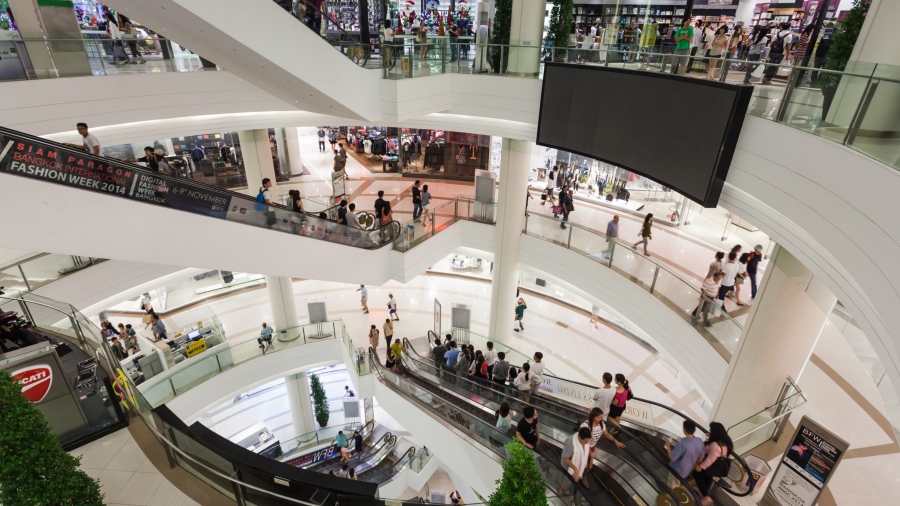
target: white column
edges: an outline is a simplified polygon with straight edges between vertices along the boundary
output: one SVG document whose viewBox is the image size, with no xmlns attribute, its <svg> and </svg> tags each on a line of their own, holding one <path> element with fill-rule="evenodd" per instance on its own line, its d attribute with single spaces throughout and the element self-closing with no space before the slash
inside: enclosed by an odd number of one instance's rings
<svg viewBox="0 0 900 506">
<path fill-rule="evenodd" d="M 294 176 L 304 174 L 301 158 L 301 154 L 299 142 L 299 135 L 297 127 L 287 127 L 285 130 L 285 135 L 288 158 L 288 168 L 290 175 Z"/>
<path fill-rule="evenodd" d="M 268 323 L 276 329 L 278 341 L 290 341 L 299 337 L 299 324 L 292 282 L 292 278 L 265 275 L 265 278 L 274 322 Z"/>
<path fill-rule="evenodd" d="M 238 132 L 243 162 L 248 184 L 247 193 L 255 198 L 262 184 L 262 179 L 269 178 L 273 184 L 270 190 L 272 197 L 279 201 L 275 173 L 268 133 L 267 129 L 258 129 Z"/>
<path fill-rule="evenodd" d="M 539 74 L 540 58 L 540 49 L 542 45 L 543 29 L 547 0 L 514 0 L 511 15 L 510 38 L 510 46 L 532 46 L 528 48 L 510 48 L 509 59 L 507 70 L 510 74 L 521 75 L 535 75 Z"/>
<path fill-rule="evenodd" d="M 815 278 L 805 266 L 781 246 L 775 248 L 772 258 L 768 265 L 750 314 L 730 363 L 709 419 L 723 423 L 728 428 L 775 403 L 788 375 L 798 382 L 837 299 L 820 280 Z"/>
<path fill-rule="evenodd" d="M 495 243 L 489 336 L 500 342 L 509 343 L 513 333 L 513 320 L 518 282 L 518 257 L 520 237 L 524 224 L 525 201 L 531 162 L 533 143 L 504 138 L 501 162 L 498 203 L 498 212 L 495 233 Z M 528 326 L 527 317 L 524 323 Z"/>
<path fill-rule="evenodd" d="M 290 409 L 296 437 L 316 430 L 313 413 L 313 409 L 310 392 L 309 380 L 305 371 L 297 374 L 289 376 L 285 378 L 286 391 Z"/>
<path fill-rule="evenodd" d="M 735 23 L 743 21 L 745 29 L 752 28 L 753 24 L 752 22 L 754 14 L 753 15 L 753 10 L 757 4 L 756 0 L 740 0 L 735 13 Z"/>
</svg>

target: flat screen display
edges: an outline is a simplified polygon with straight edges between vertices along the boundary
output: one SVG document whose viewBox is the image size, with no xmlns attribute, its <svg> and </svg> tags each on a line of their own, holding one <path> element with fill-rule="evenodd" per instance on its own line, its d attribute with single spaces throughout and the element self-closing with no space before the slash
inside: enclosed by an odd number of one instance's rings
<svg viewBox="0 0 900 506">
<path fill-rule="evenodd" d="M 560 149 L 610 163 L 650 178 L 683 194 L 706 207 L 715 207 L 720 195 L 753 88 L 662 73 L 546 62 L 545 67 L 537 139 L 539 145 Z"/>
</svg>

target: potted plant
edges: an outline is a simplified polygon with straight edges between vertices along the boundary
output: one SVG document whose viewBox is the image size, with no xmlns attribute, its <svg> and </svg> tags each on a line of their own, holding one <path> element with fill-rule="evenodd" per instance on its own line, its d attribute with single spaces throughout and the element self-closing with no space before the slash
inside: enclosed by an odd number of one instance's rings
<svg viewBox="0 0 900 506">
<path fill-rule="evenodd" d="M 75 506 L 104 506 L 99 483 L 78 469 L 80 458 L 73 457 L 63 450 L 57 438 L 51 431 L 43 415 L 22 393 L 22 385 L 8 373 L 0 371 L 0 449 L 0 504 L 7 506 L 58 505 Z"/>
<path fill-rule="evenodd" d="M 311 391 L 313 405 L 314 417 L 321 427 L 326 427 L 330 416 L 330 411 L 327 397 L 323 386 L 317 375 L 312 375 L 310 379 Z"/>
<path fill-rule="evenodd" d="M 844 20 L 839 22 L 831 35 L 832 43 L 825 58 L 824 69 L 839 71 L 843 71 L 846 67 L 862 28 L 871 0 L 856 0 Z M 819 78 L 820 90 L 823 95 L 823 108 L 822 119 L 824 123 L 841 80 L 840 74 L 822 73 Z"/>
<path fill-rule="evenodd" d="M 502 463 L 503 473 L 502 478 L 496 482 L 498 486 L 488 499 L 488 506 L 548 506 L 546 491 L 547 485 L 541 475 L 536 463 L 534 451 L 527 448 L 519 441 L 513 440 L 505 446 L 509 457 Z"/>
<path fill-rule="evenodd" d="M 553 61 L 566 61 L 571 29 L 573 25 L 574 0 L 557 0 L 552 8 L 550 18 L 548 30 L 544 45 L 544 57 Z"/>
<path fill-rule="evenodd" d="M 490 43 L 494 45 L 491 48 L 491 56 L 492 68 L 495 73 L 501 73 L 505 71 L 508 64 L 508 47 L 499 47 L 502 46 L 508 46 L 510 42 L 511 18 L 513 0 L 496 0 Z"/>
</svg>

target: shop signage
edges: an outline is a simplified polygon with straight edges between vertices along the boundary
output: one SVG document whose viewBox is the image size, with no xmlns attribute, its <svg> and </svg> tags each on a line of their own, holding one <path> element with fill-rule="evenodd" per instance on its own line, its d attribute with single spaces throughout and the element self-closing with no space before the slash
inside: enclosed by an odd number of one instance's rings
<svg viewBox="0 0 900 506">
<path fill-rule="evenodd" d="M 805 416 L 801 420 L 791 442 L 774 474 L 761 504 L 768 506 L 813 506 L 850 445 Z"/>
<path fill-rule="evenodd" d="M 49 393 L 53 378 L 53 373 L 51 367 L 41 364 L 14 371 L 11 375 L 18 380 L 22 385 L 22 393 L 31 403 L 37 403 L 43 400 Z"/>
<path fill-rule="evenodd" d="M 232 195 L 212 188 L 196 186 L 185 180 L 163 177 L 149 172 L 137 171 L 120 166 L 114 159 L 100 160 L 73 152 L 59 150 L 53 146 L 28 140 L 12 139 L 0 134 L 0 171 L 12 174 L 105 194 L 117 196 L 222 219 L 226 218 Z"/>
<path fill-rule="evenodd" d="M 302 455 L 302 456 L 291 459 L 283 462 L 291 466 L 298 467 L 304 467 L 334 456 L 337 448 L 337 445 L 331 445 L 326 448 Z"/>
<path fill-rule="evenodd" d="M 206 351 L 207 347 L 205 339 L 199 339 L 199 340 L 192 342 L 186 346 L 186 356 L 189 358 L 202 352 Z"/>
</svg>

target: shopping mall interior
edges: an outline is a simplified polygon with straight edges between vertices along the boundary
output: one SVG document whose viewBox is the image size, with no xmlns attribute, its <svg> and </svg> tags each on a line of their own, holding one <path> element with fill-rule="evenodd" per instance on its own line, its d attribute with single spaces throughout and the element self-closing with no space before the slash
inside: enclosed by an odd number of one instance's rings
<svg viewBox="0 0 900 506">
<path fill-rule="evenodd" d="M 6 505 L 281 505 L 307 506 L 420 504 L 598 506 L 842 506 L 898 504 L 900 491 L 900 230 L 889 205 L 900 191 L 900 3 L 886 0 L 525 0 L 107 0 L 0 0 L 0 212 L 8 229 L 0 243 L 0 499 Z"/>
</svg>

